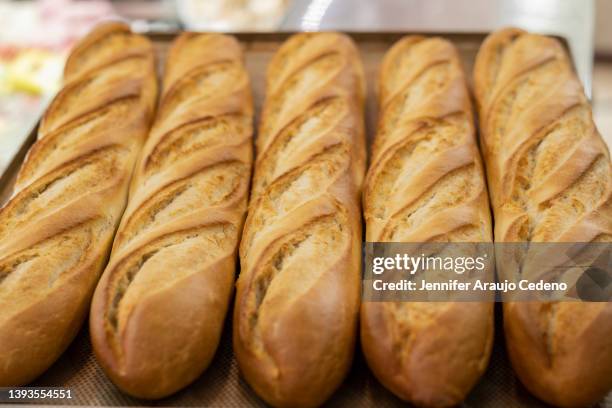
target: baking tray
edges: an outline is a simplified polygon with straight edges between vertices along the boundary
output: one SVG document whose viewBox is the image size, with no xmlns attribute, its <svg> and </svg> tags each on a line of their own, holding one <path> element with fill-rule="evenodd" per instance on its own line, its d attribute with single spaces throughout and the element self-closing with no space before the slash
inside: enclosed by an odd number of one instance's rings
<svg viewBox="0 0 612 408">
<path fill-rule="evenodd" d="M 107 378 L 93 356 L 87 329 L 83 328 L 73 343 L 59 360 L 45 373 L 31 385 L 41 387 L 67 387 L 72 389 L 73 399 L 63 403 L 71 405 L 116 406 L 194 406 L 227 407 L 264 407 L 265 403 L 257 397 L 241 377 L 232 352 L 230 310 L 219 348 L 208 370 L 190 386 L 171 397 L 154 402 L 135 399 L 121 393 Z M 527 392 L 514 375 L 506 355 L 503 334 L 501 308 L 497 303 L 495 341 L 490 363 L 486 373 L 461 406 L 466 408 L 493 407 L 546 407 Z M 345 382 L 325 405 L 336 407 L 393 407 L 406 405 L 378 383 L 367 367 L 358 344 L 353 366 Z M 368 91 L 366 111 L 366 121 L 368 141 L 373 137 L 377 114 L 375 89 L 378 68 L 384 54 L 392 44 L 407 33 L 350 33 L 359 47 L 366 72 Z M 260 111 L 265 89 L 265 70 L 270 59 L 279 46 L 291 33 L 236 34 L 244 46 L 247 68 L 250 74 L 256 108 L 256 113 Z M 470 78 L 475 55 L 485 35 L 439 33 L 456 45 L 462 57 L 468 78 Z M 0 204 L 8 198 L 17 172 L 30 146 L 37 136 L 34 129 L 0 181 Z M 176 34 L 164 33 L 148 34 L 154 42 L 161 71 L 168 47 Z M 599 408 L 612 408 L 612 396 L 600 404 Z"/>
</svg>

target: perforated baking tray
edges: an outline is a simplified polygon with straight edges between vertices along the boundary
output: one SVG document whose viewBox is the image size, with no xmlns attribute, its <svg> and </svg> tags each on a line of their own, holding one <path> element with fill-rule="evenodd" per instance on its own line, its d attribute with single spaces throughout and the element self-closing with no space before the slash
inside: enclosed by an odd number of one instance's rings
<svg viewBox="0 0 612 408">
<path fill-rule="evenodd" d="M 123 394 L 113 385 L 96 362 L 92 352 L 87 330 L 85 327 L 61 358 L 45 373 L 31 385 L 45 387 L 67 387 L 72 389 L 73 399 L 63 402 L 72 405 L 112 406 L 195 406 L 218 407 L 261 407 L 266 406 L 254 393 L 240 376 L 237 364 L 233 356 L 231 342 L 231 325 L 229 320 L 226 325 L 219 349 L 212 363 L 206 372 L 190 386 L 171 397 L 153 402 L 134 399 Z M 461 407 L 546 407 L 527 392 L 514 375 L 506 355 L 503 334 L 501 308 L 496 305 L 496 331 L 494 347 L 489 367 L 482 379 Z M 393 407 L 406 405 L 378 383 L 367 367 L 357 344 L 355 360 L 349 376 L 340 388 L 325 405 L 336 407 Z M 361 52 L 368 84 L 368 97 L 366 111 L 366 121 L 369 139 L 373 138 L 376 115 L 376 98 L 374 92 L 379 64 L 383 56 L 392 43 L 408 33 L 352 33 Z M 264 98 L 265 71 L 270 58 L 290 33 L 237 34 L 245 48 L 246 64 L 250 73 L 256 107 L 258 113 Z M 463 59 L 468 79 L 471 75 L 474 58 L 485 34 L 439 34 L 456 44 Z M 0 203 L 4 202 L 10 194 L 13 181 L 29 147 L 35 139 L 35 130 L 28 138 L 6 173 L 0 180 Z M 168 47 L 176 34 L 149 34 L 155 44 L 161 71 Z M 612 408 L 612 396 L 598 406 Z"/>
</svg>

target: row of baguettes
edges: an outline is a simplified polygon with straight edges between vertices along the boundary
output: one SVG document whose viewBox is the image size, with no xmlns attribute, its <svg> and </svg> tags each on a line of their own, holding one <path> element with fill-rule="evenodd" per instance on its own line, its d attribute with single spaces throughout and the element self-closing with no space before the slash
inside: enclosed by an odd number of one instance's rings
<svg viewBox="0 0 612 408">
<path fill-rule="evenodd" d="M 166 65 L 160 104 L 148 140 L 144 142 L 154 111 L 157 90 L 151 44 L 119 23 L 100 27 L 78 45 L 67 62 L 64 87 L 43 118 L 38 139 L 20 172 L 15 194 L 0 213 L 0 386 L 31 382 L 60 355 L 80 326 L 98 277 L 105 267 L 91 307 L 90 331 L 97 358 L 113 381 L 124 391 L 143 398 L 160 398 L 181 389 L 205 370 L 215 352 L 233 289 L 236 252 L 239 244 L 241 267 L 234 311 L 234 350 L 245 379 L 261 397 L 274 406 L 316 406 L 324 402 L 340 384 L 351 364 L 359 314 L 361 225 L 360 194 L 362 187 L 367 240 L 416 242 L 439 241 L 489 242 L 492 238 L 487 189 L 476 139 L 470 97 L 457 52 L 448 41 L 411 36 L 394 45 L 383 61 L 379 84 L 380 119 L 367 178 L 363 119 L 364 77 L 356 46 L 343 34 L 299 34 L 286 41 L 270 63 L 248 214 L 243 230 L 252 164 L 252 100 L 240 46 L 231 36 L 182 34 L 172 47 Z M 475 78 L 483 150 L 495 219 L 496 241 L 609 241 L 612 217 L 609 201 L 612 175 L 607 149 L 593 125 L 590 109 L 562 47 L 553 39 L 506 29 L 487 38 L 477 59 Z M 492 304 L 481 303 L 363 303 L 361 311 L 361 339 L 368 364 L 382 383 L 400 397 L 421 406 L 452 406 L 462 401 L 487 367 L 493 335 Z M 583 406 L 599 400 L 612 386 L 611 304 L 505 304 L 504 320 L 510 358 L 523 383 L 541 399 L 560 406 Z"/>
</svg>

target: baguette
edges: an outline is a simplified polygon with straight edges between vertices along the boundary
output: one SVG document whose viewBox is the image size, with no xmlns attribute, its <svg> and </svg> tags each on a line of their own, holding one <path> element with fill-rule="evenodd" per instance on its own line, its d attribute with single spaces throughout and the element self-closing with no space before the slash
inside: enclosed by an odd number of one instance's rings
<svg viewBox="0 0 612 408">
<path fill-rule="evenodd" d="M 443 39 L 408 36 L 396 43 L 384 57 L 379 77 L 379 121 L 371 161 L 364 188 L 364 211 L 366 223 L 366 240 L 370 242 L 491 242 L 491 222 L 484 174 L 476 142 L 472 108 L 459 55 L 452 44 Z M 416 405 L 442 407 L 455 406 L 463 400 L 487 367 L 493 339 L 493 305 L 489 302 L 364 302 L 361 311 L 361 333 L 362 347 L 368 364 L 378 379 L 397 396 Z"/>
<path fill-rule="evenodd" d="M 486 164 L 495 219 L 495 242 L 612 242 L 612 170 L 608 150 L 593 122 L 591 108 L 561 44 L 554 39 L 515 29 L 505 29 L 490 35 L 483 44 L 478 54 L 474 71 L 475 89 L 480 116 L 481 144 Z M 560 406 L 588 406 L 601 399 L 612 387 L 612 303 L 541 302 L 504 303 L 504 325 L 507 347 L 512 364 L 522 383 L 535 395 L 548 403 Z"/>
<path fill-rule="evenodd" d="M 29 383 L 50 366 L 71 342 L 85 318 L 96 283 L 107 259 L 114 233 L 126 203 L 129 182 L 137 155 L 145 139 L 154 109 L 157 91 L 154 56 L 151 44 L 146 38 L 132 34 L 127 26 L 117 23 L 110 23 L 98 27 L 76 46 L 68 59 L 64 73 L 65 84 L 48 108 L 39 126 L 38 139 L 31 149 L 18 175 L 13 196 L 0 211 L 0 338 L 0 386 L 15 386 Z"/>
<path fill-rule="evenodd" d="M 361 221 L 359 199 L 365 164 L 363 109 L 365 89 L 362 67 L 356 47 L 347 36 L 334 33 L 296 34 L 283 44 L 270 63 L 267 74 L 267 95 L 257 141 L 257 154 L 251 201 L 240 248 L 241 272 L 238 280 L 234 317 L 234 350 L 241 370 L 246 380 L 262 398 L 273 406 L 308 407 L 322 404 L 341 383 L 351 364 L 355 340 L 360 294 Z"/>
<path fill-rule="evenodd" d="M 240 46 L 233 37 L 215 34 L 202 35 L 185 33 L 176 40 L 168 55 L 159 110 L 136 171 L 128 205 L 115 240 L 110 260 L 94 296 L 90 318 L 90 330 L 95 353 L 104 370 L 118 387 L 137 398 L 155 399 L 165 397 L 188 385 L 204 371 L 211 361 L 217 348 L 233 289 L 238 243 L 246 212 L 252 161 L 252 96 Z"/>
</svg>

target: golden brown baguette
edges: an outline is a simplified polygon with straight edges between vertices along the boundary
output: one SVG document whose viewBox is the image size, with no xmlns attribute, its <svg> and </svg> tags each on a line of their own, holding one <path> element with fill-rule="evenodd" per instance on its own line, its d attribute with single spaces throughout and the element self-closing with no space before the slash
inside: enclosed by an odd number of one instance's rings
<svg viewBox="0 0 612 408">
<path fill-rule="evenodd" d="M 188 385 L 207 368 L 217 348 L 233 289 L 238 242 L 246 212 L 252 161 L 252 120 L 253 110 L 249 79 L 243 64 L 243 55 L 239 44 L 233 37 L 215 34 L 183 34 L 175 41 L 168 55 L 159 111 L 135 174 L 128 205 L 114 243 L 111 258 L 94 296 L 90 320 L 91 335 L 95 353 L 107 374 L 124 391 L 135 396 L 149 399 L 165 397 Z"/>
<path fill-rule="evenodd" d="M 0 386 L 14 386 L 31 382 L 55 361 L 73 339 L 84 319 L 98 278 L 106 262 L 116 228 L 126 203 L 128 186 L 137 155 L 147 134 L 157 95 L 154 56 L 151 44 L 146 38 L 132 34 L 127 26 L 117 23 L 109 23 L 94 30 L 74 48 L 67 62 L 64 75 L 65 85 L 49 106 L 39 127 L 38 140 L 31 149 L 19 173 L 13 197 L 0 211 Z"/>
<path fill-rule="evenodd" d="M 365 163 L 363 112 L 364 94 L 364 76 L 356 47 L 348 37 L 334 33 L 296 34 L 283 44 L 270 63 L 267 74 L 267 95 L 257 142 L 257 158 L 250 207 L 240 248 L 241 272 L 238 280 L 234 319 L 234 350 L 244 377 L 261 397 L 274 406 L 303 407 L 317 406 L 326 400 L 340 384 L 351 364 L 355 341 L 360 293 L 361 220 L 359 198 Z"/>
<path fill-rule="evenodd" d="M 485 40 L 478 55 L 474 72 L 475 88 L 480 113 L 481 143 L 486 163 L 495 220 L 495 242 L 610 242 L 612 238 L 612 171 L 608 150 L 593 122 L 591 108 L 561 44 L 554 39 L 514 29 L 506 29 L 494 33 Z M 612 303 L 528 303 L 504 303 L 504 323 L 507 346 L 512 363 L 523 384 L 534 394 L 548 403 L 560 406 L 588 406 L 601 399 L 612 387 Z"/>
<path fill-rule="evenodd" d="M 366 223 L 366 238 L 369 242 L 491 242 L 491 222 L 483 169 L 476 142 L 472 108 L 459 55 L 453 45 L 444 39 L 409 36 L 396 43 L 383 58 L 379 80 L 379 121 L 371 161 L 364 188 L 364 211 Z M 361 311 L 361 341 L 367 361 L 376 376 L 384 385 L 401 398 L 419 406 L 443 407 L 456 405 L 463 400 L 487 367 L 493 339 L 493 303 L 449 302 L 364 302 Z"/>
</svg>

